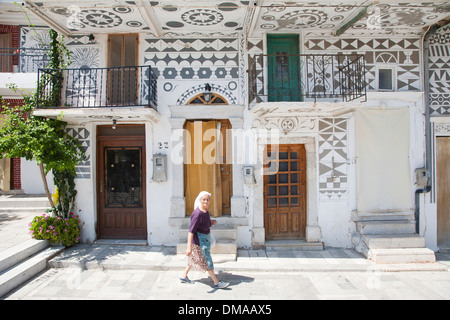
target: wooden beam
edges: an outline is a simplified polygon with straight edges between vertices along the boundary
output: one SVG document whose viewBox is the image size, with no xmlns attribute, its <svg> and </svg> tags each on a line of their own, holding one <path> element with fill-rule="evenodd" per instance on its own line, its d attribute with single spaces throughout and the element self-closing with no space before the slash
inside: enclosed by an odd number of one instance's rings
<svg viewBox="0 0 450 320">
<path fill-rule="evenodd" d="M 367 14 L 368 10 L 370 6 L 364 6 L 359 12 L 348 21 L 346 22 L 337 29 L 338 30 L 332 33 L 336 36 L 340 36 L 341 35 L 358 21 Z"/>
<path fill-rule="evenodd" d="M 144 20 L 147 24 L 150 29 L 155 33 L 157 37 L 162 37 L 163 35 L 163 31 L 160 25 L 156 15 L 153 9 L 149 6 L 148 1 L 136 0 L 136 4 L 141 15 Z"/>
<path fill-rule="evenodd" d="M 71 35 L 71 31 L 57 23 L 52 19 L 50 18 L 37 7 L 29 0 L 25 0 L 25 4 L 24 7 L 26 10 L 30 10 L 33 14 L 39 18 L 50 27 L 59 33 L 65 35 L 65 36 L 69 36 Z"/>
</svg>

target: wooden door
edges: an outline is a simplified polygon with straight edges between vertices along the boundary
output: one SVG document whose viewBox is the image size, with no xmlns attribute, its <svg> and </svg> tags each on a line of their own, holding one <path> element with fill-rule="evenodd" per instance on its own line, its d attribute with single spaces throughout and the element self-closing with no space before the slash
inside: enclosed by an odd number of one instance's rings
<svg viewBox="0 0 450 320">
<path fill-rule="evenodd" d="M 127 137 L 99 137 L 97 156 L 98 162 L 98 186 L 97 190 L 98 198 L 98 238 L 103 239 L 147 239 L 146 198 L 145 136 Z"/>
<path fill-rule="evenodd" d="M 118 35 L 109 35 L 108 62 L 109 69 L 108 72 L 108 93 L 107 95 L 109 104 L 114 105 L 132 105 L 136 104 L 138 96 L 138 81 L 137 79 L 139 75 L 138 64 L 138 35 L 134 34 L 122 34 Z"/>
<path fill-rule="evenodd" d="M 450 137 L 437 137 L 436 149 L 437 161 L 436 175 L 437 181 L 437 232 L 438 246 L 446 247 L 450 246 Z"/>
<path fill-rule="evenodd" d="M 231 199 L 233 192 L 233 183 L 232 176 L 233 172 L 232 159 L 232 144 L 231 146 L 232 139 L 231 124 L 229 120 L 214 120 L 216 126 L 220 126 L 220 133 L 219 142 L 217 145 L 218 149 L 218 155 L 217 160 L 221 162 L 219 163 L 220 169 L 220 177 L 216 179 L 220 180 L 220 188 L 217 189 L 221 191 L 221 203 L 222 215 L 231 215 Z M 189 205 L 192 202 L 191 196 L 197 196 L 199 190 L 195 191 L 189 190 L 189 195 L 187 193 L 190 184 L 189 180 L 196 174 L 190 174 L 193 167 L 195 167 L 195 156 L 190 154 L 191 159 L 186 159 L 187 161 L 184 166 L 184 189 L 186 198 L 191 200 L 191 201 L 187 200 L 188 204 L 186 212 L 189 216 L 192 211 Z M 195 131 L 190 134 L 191 135 L 189 144 L 195 145 L 195 141 L 196 137 L 194 137 Z M 187 129 L 187 123 L 203 122 L 200 120 L 193 120 L 187 122 L 184 128 Z M 214 179 L 214 177 L 207 177 L 207 179 Z M 212 181 L 217 185 L 219 181 Z M 204 186 L 199 186 L 200 188 L 204 188 Z M 212 190 L 208 190 L 207 191 L 212 192 Z"/>
<path fill-rule="evenodd" d="M 5 33 L 4 34 L 0 34 L 0 72 L 13 72 L 13 58 L 12 39 L 11 34 Z"/>
<path fill-rule="evenodd" d="M 299 46 L 299 39 L 297 35 L 268 35 L 268 75 L 269 79 L 268 84 L 269 102 L 287 101 L 301 101 L 300 69 Z"/>
<path fill-rule="evenodd" d="M 267 240 L 290 239 L 306 239 L 306 202 L 307 198 L 306 187 L 306 152 L 305 145 L 286 145 L 272 146 L 268 145 L 266 149 L 264 171 L 264 223 Z"/>
</svg>

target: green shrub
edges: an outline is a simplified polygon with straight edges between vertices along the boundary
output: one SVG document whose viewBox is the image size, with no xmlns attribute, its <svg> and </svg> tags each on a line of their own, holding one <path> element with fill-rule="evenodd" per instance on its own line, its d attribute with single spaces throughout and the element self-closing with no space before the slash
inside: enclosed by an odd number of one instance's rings
<svg viewBox="0 0 450 320">
<path fill-rule="evenodd" d="M 79 243 L 80 237 L 80 230 L 79 225 L 80 221 L 78 216 L 74 216 L 71 212 L 68 218 L 54 217 L 45 214 L 35 217 L 29 225 L 31 234 L 34 239 L 41 240 L 47 240 L 52 243 L 57 244 L 62 244 L 67 247 L 69 247 Z"/>
</svg>

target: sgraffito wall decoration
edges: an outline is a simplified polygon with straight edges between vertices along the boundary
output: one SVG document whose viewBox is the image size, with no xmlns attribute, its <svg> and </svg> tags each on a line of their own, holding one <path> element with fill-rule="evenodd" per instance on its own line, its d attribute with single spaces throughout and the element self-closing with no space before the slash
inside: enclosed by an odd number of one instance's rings
<svg viewBox="0 0 450 320">
<path fill-rule="evenodd" d="M 442 30 L 431 37 L 430 41 L 429 56 L 429 62 L 428 60 L 430 76 L 429 82 L 430 92 L 430 112 L 431 116 L 450 116 L 450 27 L 442 29 Z"/>
<path fill-rule="evenodd" d="M 77 174 L 76 179 L 87 180 L 91 179 L 91 143 L 90 134 L 89 130 L 84 127 L 67 127 L 66 130 L 67 134 L 79 140 L 81 144 L 83 149 L 85 150 L 86 160 L 82 162 L 80 162 L 76 168 L 76 172 Z"/>
<path fill-rule="evenodd" d="M 344 118 L 325 118 L 319 120 L 319 182 L 320 201 L 339 201 L 347 199 L 348 189 L 348 178 L 347 174 L 348 154 L 348 120 Z"/>
<path fill-rule="evenodd" d="M 315 53 L 319 54 L 325 52 L 332 54 L 342 53 L 347 54 L 365 54 L 365 59 L 367 90 L 372 91 L 377 90 L 376 76 L 377 66 L 394 66 L 397 71 L 395 76 L 396 82 L 396 89 L 399 91 L 421 91 L 421 81 L 420 54 L 421 42 L 420 38 L 389 38 L 384 38 L 316 38 L 307 38 L 305 42 L 305 47 L 306 53 Z"/>
<path fill-rule="evenodd" d="M 237 104 L 239 100 L 239 90 L 243 75 L 240 69 L 241 53 L 241 41 L 237 38 L 208 38 L 203 39 L 195 38 L 165 39 L 145 38 L 144 63 L 153 67 L 161 87 L 169 100 L 166 104 L 183 104 L 191 97 L 201 92 L 208 82 L 212 87 L 212 91 L 228 98 L 228 104 Z"/>
</svg>

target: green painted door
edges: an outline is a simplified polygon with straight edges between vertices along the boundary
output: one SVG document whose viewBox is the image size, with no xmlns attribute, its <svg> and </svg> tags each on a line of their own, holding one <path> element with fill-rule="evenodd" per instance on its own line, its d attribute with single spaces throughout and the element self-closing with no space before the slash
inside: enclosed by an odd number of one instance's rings
<svg viewBox="0 0 450 320">
<path fill-rule="evenodd" d="M 298 35 L 268 35 L 268 88 L 269 102 L 296 101 L 302 101 L 301 87 L 300 70 L 299 43 L 299 39 Z"/>
</svg>

